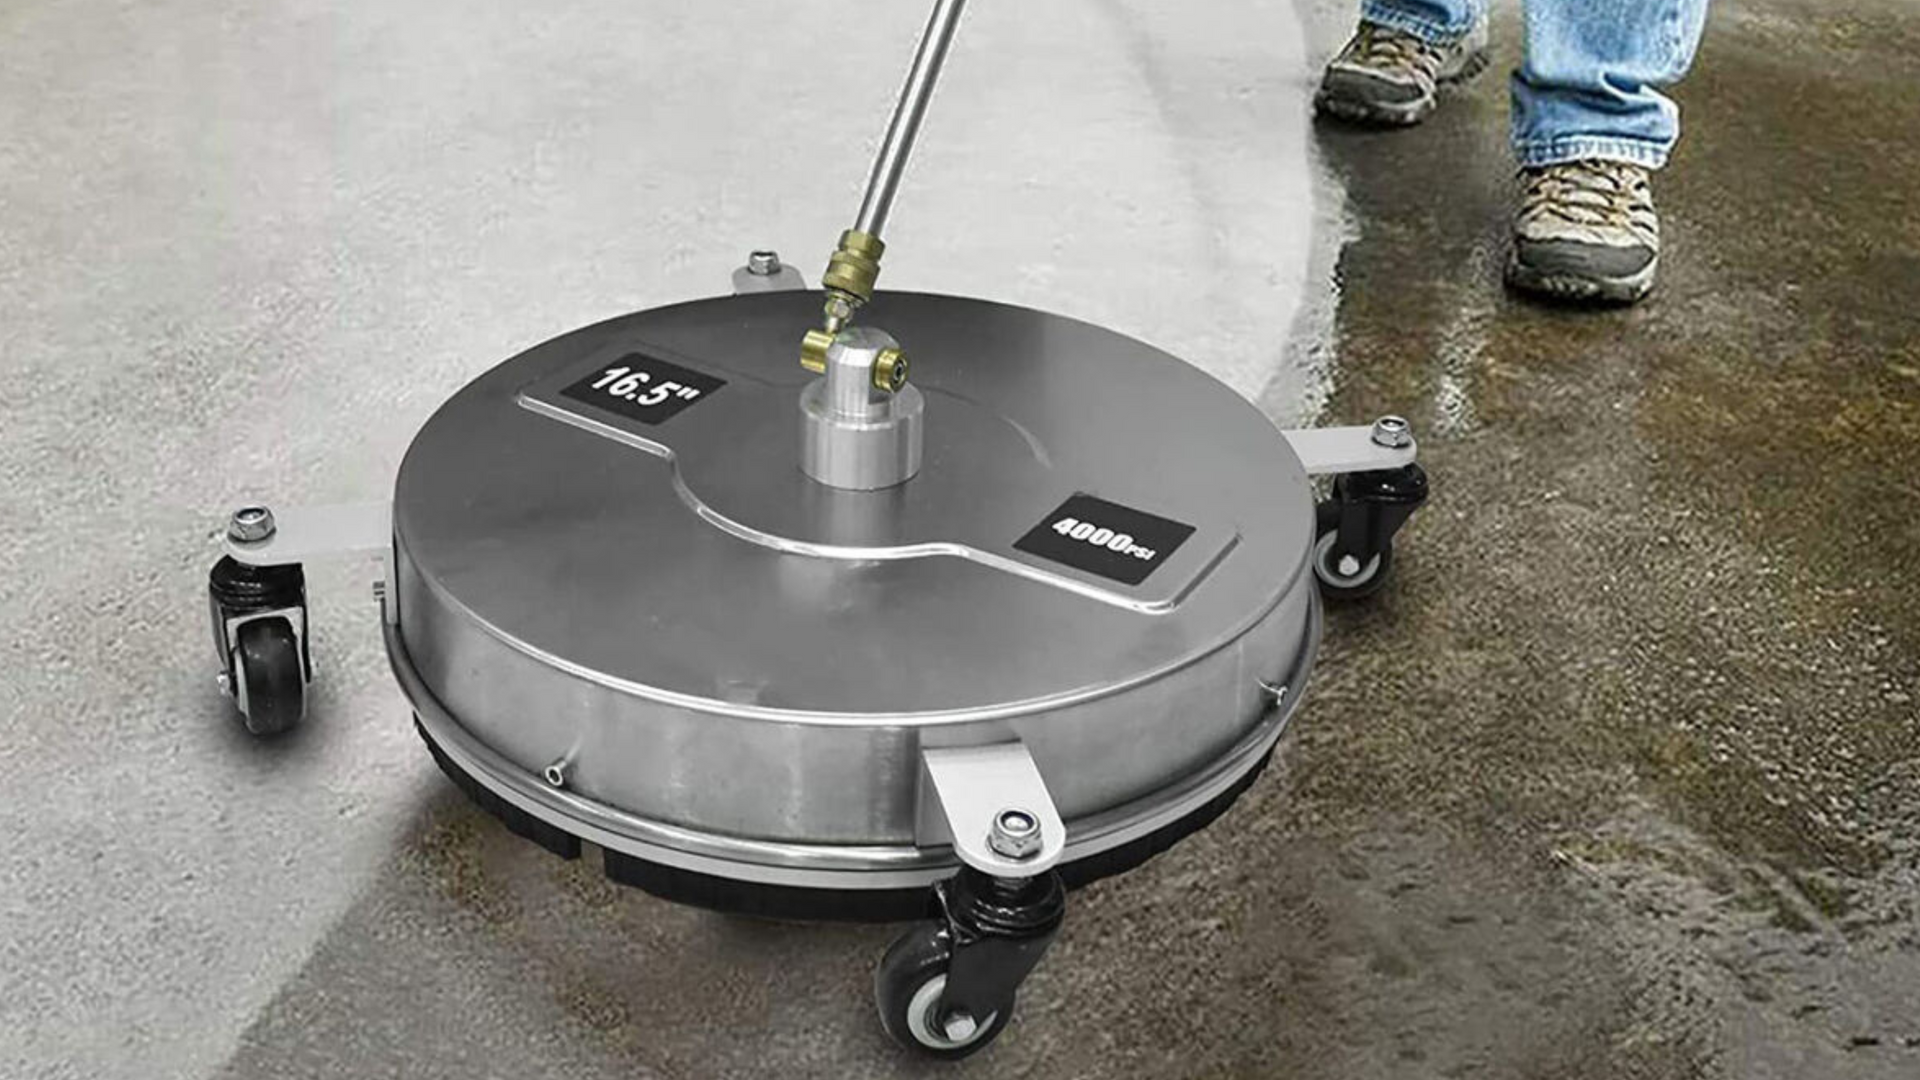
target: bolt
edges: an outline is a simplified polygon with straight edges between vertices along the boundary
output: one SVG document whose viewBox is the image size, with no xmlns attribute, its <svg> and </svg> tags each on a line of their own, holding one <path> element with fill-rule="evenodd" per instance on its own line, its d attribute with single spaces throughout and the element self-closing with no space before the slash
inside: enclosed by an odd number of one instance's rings
<svg viewBox="0 0 1920 1080">
<path fill-rule="evenodd" d="M 1412 445 L 1413 439 L 1409 422 L 1400 416 L 1388 415 L 1377 419 L 1372 428 L 1371 438 L 1374 443 L 1383 447 L 1397 449 Z"/>
<path fill-rule="evenodd" d="M 776 251 L 768 250 L 759 250 L 751 253 L 747 265 L 748 272 L 758 276 L 771 276 L 779 273 L 784 267 Z"/>
<path fill-rule="evenodd" d="M 994 852 L 1009 859 L 1024 860 L 1038 854 L 1042 846 L 1041 826 L 1038 817 L 1029 811 L 1018 809 L 1004 809 L 995 816 L 989 838 L 989 845 Z"/>
<path fill-rule="evenodd" d="M 270 510 L 263 506 L 249 506 L 236 510 L 229 521 L 228 536 L 236 542 L 253 543 L 262 541 L 273 535 L 276 530 L 276 524 Z"/>
<path fill-rule="evenodd" d="M 1351 554 L 1346 554 L 1341 557 L 1338 563 L 1337 568 L 1341 576 L 1350 578 L 1355 576 L 1360 572 L 1361 564 L 1357 557 Z"/>
<path fill-rule="evenodd" d="M 905 386 L 908 376 L 908 359 L 899 349 L 889 347 L 881 351 L 875 359 L 872 377 L 874 386 L 878 389 L 889 392 L 897 392 Z"/>
<path fill-rule="evenodd" d="M 977 1021 L 965 1010 L 956 1009 L 946 1015 L 942 1022 L 942 1028 L 947 1039 L 957 1043 L 966 1041 L 972 1038 L 978 1029 Z"/>
</svg>

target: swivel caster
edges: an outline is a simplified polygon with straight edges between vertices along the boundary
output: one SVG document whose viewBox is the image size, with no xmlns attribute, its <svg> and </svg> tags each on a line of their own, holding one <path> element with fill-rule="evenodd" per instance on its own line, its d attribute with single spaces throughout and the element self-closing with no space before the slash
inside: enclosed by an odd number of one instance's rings
<svg viewBox="0 0 1920 1080">
<path fill-rule="evenodd" d="M 884 1030 L 900 1045 L 938 1059 L 958 1059 L 976 1052 L 995 1040 L 1010 1020 L 1018 987 L 1055 939 L 1065 913 L 1065 888 L 1057 873 L 1050 871 L 1032 878 L 999 878 L 968 867 L 935 888 L 944 919 L 915 926 L 888 948 L 875 975 L 875 996 Z"/>
<path fill-rule="evenodd" d="M 1410 464 L 1400 468 L 1336 475 L 1329 499 L 1317 505 L 1313 568 L 1324 598 L 1334 601 L 1354 601 L 1374 594 L 1386 583 L 1392 564 L 1392 541 L 1395 534 L 1428 498 L 1428 479 L 1418 464 Z"/>
<path fill-rule="evenodd" d="M 993 1041 L 1009 1021 L 1014 1004 L 1012 996 L 989 1005 L 990 1010 L 984 1018 L 948 1006 L 945 999 L 953 946 L 946 927 L 937 923 L 919 924 L 892 944 L 881 960 L 875 979 L 875 993 L 883 1027 L 897 1043 L 940 1059 L 962 1059 Z"/>
<path fill-rule="evenodd" d="M 249 566 L 228 556 L 220 559 L 209 572 L 209 593 L 214 639 L 221 666 L 220 687 L 233 701 L 247 731 L 256 736 L 274 736 L 297 726 L 306 712 L 306 688 L 313 677 L 307 641 L 308 623 L 304 570 L 301 565 Z M 271 515 L 254 507 L 236 514 L 234 528 L 262 519 L 271 529 Z"/>
</svg>

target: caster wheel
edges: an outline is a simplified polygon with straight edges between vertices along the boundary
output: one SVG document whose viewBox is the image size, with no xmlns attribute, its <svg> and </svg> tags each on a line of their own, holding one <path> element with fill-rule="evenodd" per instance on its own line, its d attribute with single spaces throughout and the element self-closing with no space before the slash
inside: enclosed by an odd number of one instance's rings
<svg viewBox="0 0 1920 1080">
<path fill-rule="evenodd" d="M 1333 551 L 1338 538 L 1340 506 L 1333 502 L 1324 502 L 1316 506 L 1316 540 L 1313 553 L 1313 568 L 1324 598 L 1335 601 L 1354 601 L 1370 596 L 1386 583 L 1392 564 L 1392 547 L 1390 542 L 1364 560 L 1351 556 L 1336 558 Z"/>
<path fill-rule="evenodd" d="M 286 619 L 268 618 L 242 624 L 237 635 L 234 688 L 235 699 L 248 732 L 257 736 L 277 735 L 295 727 L 304 716 L 306 685 L 298 642 Z"/>
<path fill-rule="evenodd" d="M 984 1018 L 948 1014 L 941 1003 L 952 953 L 947 931 L 937 923 L 920 924 L 893 943 L 881 960 L 875 979 L 875 993 L 882 1024 L 889 1036 L 902 1046 L 936 1058 L 951 1060 L 963 1058 L 989 1045 L 1008 1024 L 1014 1003 L 1011 997 Z"/>
<path fill-rule="evenodd" d="M 299 564 L 257 567 L 240 564 L 225 556 L 209 572 L 209 593 L 213 638 L 220 665 L 223 690 L 232 698 L 249 733 L 260 736 L 275 735 L 296 726 L 305 714 L 305 688 L 313 673 L 302 639 L 307 621 L 304 571 Z"/>
</svg>

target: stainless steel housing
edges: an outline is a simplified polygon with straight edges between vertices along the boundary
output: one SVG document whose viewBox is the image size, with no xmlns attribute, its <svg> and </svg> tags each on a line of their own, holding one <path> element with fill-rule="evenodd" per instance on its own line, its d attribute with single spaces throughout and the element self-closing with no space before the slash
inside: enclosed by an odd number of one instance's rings
<svg viewBox="0 0 1920 1080">
<path fill-rule="evenodd" d="M 393 502 L 397 617 L 387 639 L 396 673 L 435 740 L 478 780 L 527 811 L 604 845 L 724 877 L 857 888 L 929 881 L 953 856 L 916 843 L 920 748 L 1023 740 L 1066 822 L 1071 860 L 1134 837 L 1229 785 L 1271 748 L 1303 686 L 1317 641 L 1320 609 L 1308 568 L 1313 498 L 1300 460 L 1268 419 L 1226 387 L 1161 350 L 1085 323 L 985 301 L 884 293 L 862 314 L 910 350 L 924 403 L 925 463 L 913 481 L 881 491 L 845 491 L 811 481 L 795 463 L 796 396 L 811 377 L 795 363 L 794 342 L 819 311 L 819 292 L 772 292 L 696 302 L 613 319 L 540 345 L 493 369 L 453 396 L 421 430 L 402 465 Z M 1035 555 L 1014 546 L 1078 492 L 1193 527 L 1137 586 Z M 639 354 L 726 382 L 657 425 L 559 393 L 621 358 Z M 547 765 L 565 760 L 564 789 L 542 779 Z"/>
</svg>

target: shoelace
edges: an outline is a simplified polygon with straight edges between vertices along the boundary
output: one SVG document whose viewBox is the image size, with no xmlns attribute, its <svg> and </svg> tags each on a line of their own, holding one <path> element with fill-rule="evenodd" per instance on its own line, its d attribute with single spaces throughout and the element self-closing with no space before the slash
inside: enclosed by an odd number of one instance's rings
<svg viewBox="0 0 1920 1080">
<path fill-rule="evenodd" d="M 1654 239 L 1649 223 L 1653 209 L 1644 171 L 1632 165 L 1604 160 L 1583 160 L 1523 171 L 1527 186 L 1523 202 L 1525 216 L 1556 218 L 1570 224 L 1620 229 L 1648 239 Z"/>
<path fill-rule="evenodd" d="M 1437 76 L 1441 60 L 1439 52 L 1426 42 L 1409 34 L 1374 23 L 1362 23 L 1353 46 L 1353 58 L 1365 66 L 1415 73 L 1432 82 Z"/>
</svg>

